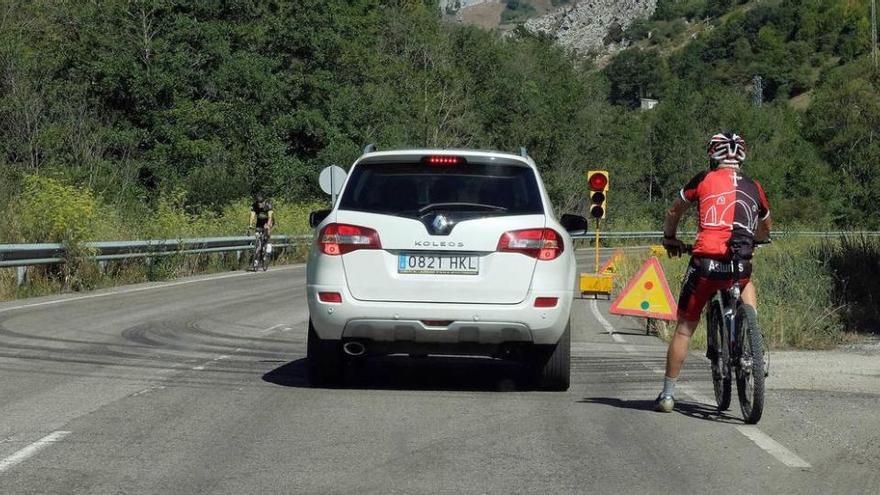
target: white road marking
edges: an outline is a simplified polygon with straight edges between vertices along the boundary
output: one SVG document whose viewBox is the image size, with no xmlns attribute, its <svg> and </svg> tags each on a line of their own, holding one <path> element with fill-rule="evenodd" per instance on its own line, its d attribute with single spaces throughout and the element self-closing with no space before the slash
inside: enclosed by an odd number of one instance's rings
<svg viewBox="0 0 880 495">
<path fill-rule="evenodd" d="M 266 335 L 274 332 L 275 331 L 288 331 L 292 329 L 288 324 L 282 323 L 281 324 L 277 324 L 270 327 L 266 329 L 261 331 L 261 335 Z"/>
<path fill-rule="evenodd" d="M 166 388 L 163 386 L 151 386 L 135 393 L 130 395 L 129 397 L 134 397 L 141 396 L 156 390 L 160 390 Z"/>
<path fill-rule="evenodd" d="M 235 273 L 217 276 L 208 276 L 203 278 L 158 284 L 144 287 L 116 290 L 95 294 L 71 297 L 21 305 L 4 308 L 0 308 L 0 313 L 29 308 L 60 304 L 69 302 L 134 293 L 145 291 L 191 284 L 196 283 L 246 276 L 254 275 L 248 271 L 243 273 Z M 274 268 L 273 271 L 285 271 L 303 267 L 306 265 L 300 264 Z"/>
<path fill-rule="evenodd" d="M 799 468 L 810 468 L 811 465 L 755 426 L 749 425 L 735 427 L 738 431 L 751 440 L 759 447 L 787 466 Z M 619 335 L 615 334 L 613 326 L 604 318 L 599 310 L 596 300 L 591 300 L 591 309 L 594 316 L 612 337 L 620 337 L 614 341 L 621 343 L 626 342 Z M 713 404 L 715 400 L 710 400 L 692 387 L 680 384 L 676 387 L 684 394 L 696 401 L 705 404 Z M 634 347 L 623 344 L 622 348 L 629 353 L 635 353 Z M 665 370 L 658 368 L 648 368 L 653 372 L 659 374 L 665 374 Z M 644 366 L 648 367 L 644 362 Z"/>
<path fill-rule="evenodd" d="M 811 468 L 810 464 L 754 426 L 737 426 L 736 429 L 745 436 L 754 442 L 754 443 L 784 464 L 790 467 L 803 468 Z"/>
<path fill-rule="evenodd" d="M 613 325 L 606 320 L 601 313 L 598 308 L 597 301 L 594 299 L 590 301 L 590 305 L 593 315 L 615 342 L 621 343 L 625 343 L 626 341 L 623 337 L 615 333 Z"/>
<path fill-rule="evenodd" d="M 43 448 L 51 444 L 59 441 L 71 433 L 70 431 L 56 431 L 32 443 L 0 461 L 0 474 L 15 466 L 34 455 Z"/>
<path fill-rule="evenodd" d="M 207 365 L 221 361 L 227 359 L 231 357 L 231 355 L 221 355 L 208 361 L 204 362 L 200 365 L 193 367 L 190 369 L 200 371 L 205 369 Z M 236 352 L 240 350 L 241 349 L 236 349 Z"/>
</svg>

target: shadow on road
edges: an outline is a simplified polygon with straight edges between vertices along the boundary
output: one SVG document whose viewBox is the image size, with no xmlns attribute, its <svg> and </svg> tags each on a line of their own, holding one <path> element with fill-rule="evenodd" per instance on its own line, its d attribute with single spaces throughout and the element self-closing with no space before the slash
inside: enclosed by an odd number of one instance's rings
<svg viewBox="0 0 880 495">
<path fill-rule="evenodd" d="M 687 401 L 676 401 L 675 406 L 675 412 L 689 417 L 716 422 L 742 424 L 741 420 L 725 413 L 720 413 L 716 407 L 704 404 Z M 598 404 L 610 406 L 623 409 L 630 409 L 654 412 L 654 400 L 626 400 L 617 398 L 605 397 L 588 397 L 577 402 L 581 403 Z"/>
<path fill-rule="evenodd" d="M 347 363 L 344 384 L 338 388 L 357 389 L 463 391 L 511 392 L 529 389 L 524 368 L 516 363 L 478 358 L 455 358 L 439 357 L 411 358 L 404 356 L 386 356 L 365 359 Z M 262 379 L 269 383 L 286 387 L 309 388 L 307 359 L 299 359 L 276 368 L 263 375 Z"/>
</svg>

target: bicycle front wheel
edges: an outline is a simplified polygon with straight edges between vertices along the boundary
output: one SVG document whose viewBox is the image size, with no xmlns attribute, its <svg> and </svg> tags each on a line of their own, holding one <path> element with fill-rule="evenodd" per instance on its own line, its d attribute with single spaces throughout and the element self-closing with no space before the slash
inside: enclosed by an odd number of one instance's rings
<svg viewBox="0 0 880 495">
<path fill-rule="evenodd" d="M 719 412 L 728 410 L 731 402 L 732 388 L 731 378 L 729 374 L 725 373 L 724 358 L 728 353 L 724 352 L 727 345 L 726 331 L 724 333 L 724 324 L 720 306 L 717 301 L 711 301 L 707 319 L 707 334 L 708 348 L 707 357 L 710 361 L 715 396 Z"/>
<path fill-rule="evenodd" d="M 741 304 L 737 312 L 737 337 L 739 353 L 736 366 L 737 389 L 741 408 L 745 422 L 749 424 L 755 424 L 760 420 L 763 411 L 765 387 L 764 346 L 762 334 L 757 322 L 757 315 L 755 309 L 749 305 Z"/>
</svg>

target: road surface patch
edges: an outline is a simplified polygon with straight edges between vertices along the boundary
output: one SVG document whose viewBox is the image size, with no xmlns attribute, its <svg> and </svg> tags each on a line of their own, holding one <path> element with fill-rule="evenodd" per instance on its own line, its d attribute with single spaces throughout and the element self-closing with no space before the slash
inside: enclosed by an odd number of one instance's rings
<svg viewBox="0 0 880 495">
<path fill-rule="evenodd" d="M 236 272 L 236 273 L 214 276 L 209 276 L 191 280 L 185 280 L 133 288 L 117 290 L 113 290 L 96 294 L 91 294 L 26 304 L 4 308 L 0 308 L 0 313 L 29 308 L 59 304 L 76 301 L 107 297 L 117 295 L 123 295 L 158 289 L 187 285 L 201 282 L 218 280 L 246 276 L 252 276 L 251 272 Z M 272 269 L 275 271 L 281 271 L 305 267 L 301 264 Z"/>
<path fill-rule="evenodd" d="M 799 468 L 808 468 L 813 467 L 793 452 L 753 425 L 744 425 L 735 427 L 739 432 L 751 440 L 759 447 L 787 466 Z M 626 342 L 623 337 L 615 333 L 613 326 L 602 315 L 595 300 L 590 304 L 593 315 L 603 328 L 614 338 L 615 342 L 622 343 Z M 690 386 L 679 384 L 678 391 L 699 403 L 711 405 L 713 401 Z M 656 374 L 665 374 L 665 370 L 658 368 L 653 368 L 643 363 L 641 364 Z M 635 349 L 630 345 L 621 345 L 624 351 L 631 354 L 636 353 Z"/>
</svg>

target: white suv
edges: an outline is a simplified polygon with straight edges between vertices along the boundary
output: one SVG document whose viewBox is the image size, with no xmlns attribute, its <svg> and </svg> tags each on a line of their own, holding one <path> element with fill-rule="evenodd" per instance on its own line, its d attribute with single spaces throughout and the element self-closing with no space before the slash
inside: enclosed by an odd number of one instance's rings
<svg viewBox="0 0 880 495">
<path fill-rule="evenodd" d="M 557 221 L 534 161 L 524 152 L 519 156 L 505 153 L 450 150 L 404 150 L 376 152 L 371 147 L 353 164 L 335 208 L 312 213 L 310 221 L 318 233 L 308 258 L 307 295 L 309 309 L 308 356 L 310 380 L 314 385 L 331 385 L 341 380 L 344 361 L 358 356 L 392 354 L 424 355 L 429 354 L 483 356 L 519 360 L 527 365 L 540 388 L 566 391 L 569 385 L 570 334 L 569 321 L 576 274 L 574 251 L 569 232 L 583 231 L 587 225 L 585 218 L 567 214 Z"/>
</svg>

